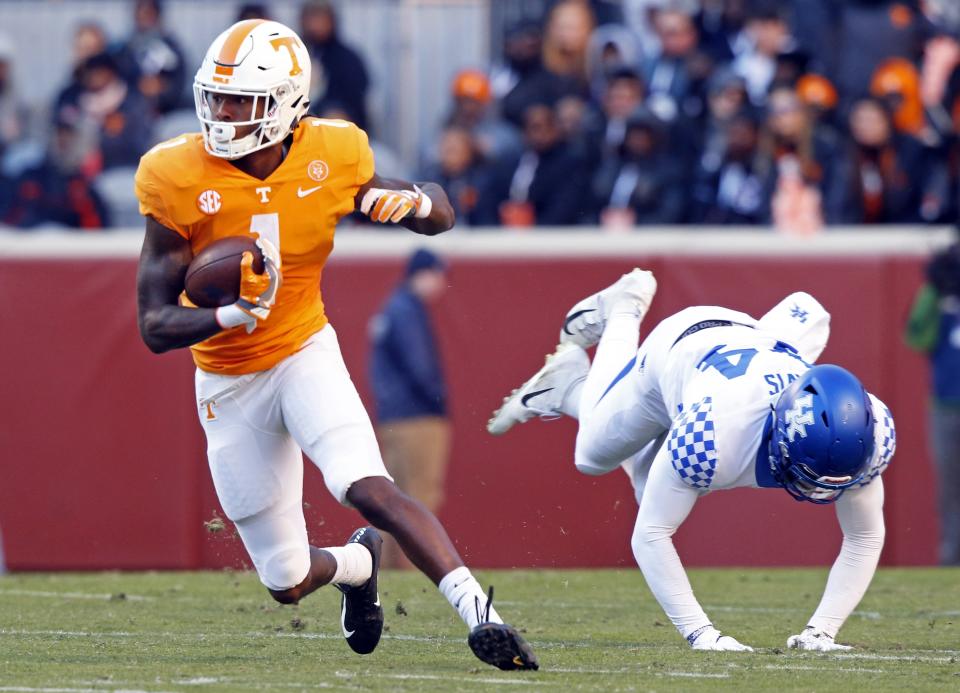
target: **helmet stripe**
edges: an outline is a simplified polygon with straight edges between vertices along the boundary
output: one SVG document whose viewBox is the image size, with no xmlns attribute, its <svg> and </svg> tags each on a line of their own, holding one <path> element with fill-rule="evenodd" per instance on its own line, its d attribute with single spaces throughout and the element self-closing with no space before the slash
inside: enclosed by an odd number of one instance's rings
<svg viewBox="0 0 960 693">
<path fill-rule="evenodd" d="M 253 29 L 266 21 L 262 19 L 250 19 L 239 22 L 233 26 L 218 55 L 214 62 L 216 63 L 216 74 L 224 76 L 232 76 L 234 68 L 237 64 L 237 55 L 244 41 Z"/>
</svg>

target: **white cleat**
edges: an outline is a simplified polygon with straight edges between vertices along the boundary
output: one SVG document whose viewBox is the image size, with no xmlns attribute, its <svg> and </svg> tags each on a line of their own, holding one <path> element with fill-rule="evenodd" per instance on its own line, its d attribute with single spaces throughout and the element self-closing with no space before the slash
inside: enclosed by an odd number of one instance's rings
<svg viewBox="0 0 960 693">
<path fill-rule="evenodd" d="M 594 346 L 599 342 L 613 307 L 617 303 L 633 303 L 641 320 L 648 311 L 657 289 L 657 283 L 652 272 L 636 268 L 625 274 L 612 285 L 575 304 L 566 315 L 560 334 L 560 344 L 575 344 L 584 349 Z"/>
<path fill-rule="evenodd" d="M 547 356 L 545 364 L 536 374 L 505 398 L 501 407 L 494 412 L 487 425 L 487 431 L 493 435 L 502 435 L 516 424 L 525 422 L 537 416 L 547 419 L 560 417 L 563 399 L 572 386 L 579 381 L 585 379 L 590 367 L 590 362 L 585 350 L 574 344 L 560 344 L 555 352 Z"/>
</svg>

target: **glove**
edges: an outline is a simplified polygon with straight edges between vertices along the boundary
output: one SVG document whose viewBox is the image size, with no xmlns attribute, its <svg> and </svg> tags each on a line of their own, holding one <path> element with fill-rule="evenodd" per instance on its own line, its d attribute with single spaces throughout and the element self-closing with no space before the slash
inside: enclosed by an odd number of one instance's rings
<svg viewBox="0 0 960 693">
<path fill-rule="evenodd" d="M 823 652 L 844 651 L 854 649 L 850 646 L 838 644 L 834 642 L 834 637 L 823 631 L 813 627 L 807 626 L 803 632 L 797 635 L 790 636 L 787 641 L 787 648 L 809 651 Z"/>
<path fill-rule="evenodd" d="M 734 638 L 730 636 L 723 635 L 716 629 L 712 625 L 708 625 L 690 634 L 687 638 L 688 642 L 694 650 L 708 651 L 738 651 L 753 652 L 753 648 L 742 644 Z"/>
<path fill-rule="evenodd" d="M 397 223 L 408 217 L 425 218 L 429 215 L 432 208 L 432 201 L 418 186 L 414 185 L 414 190 L 390 190 L 379 188 L 371 188 L 365 193 L 361 203 L 360 211 L 374 221 L 382 223 L 390 222 Z"/>
<path fill-rule="evenodd" d="M 225 329 L 243 326 L 248 334 L 255 330 L 260 320 L 266 320 L 275 301 L 277 292 L 282 281 L 280 270 L 281 260 L 279 252 L 269 240 L 258 236 L 256 243 L 262 253 L 264 260 L 264 272 L 259 274 L 253 270 L 254 255 L 249 252 L 243 253 L 240 266 L 241 278 L 239 297 L 234 304 L 218 308 L 216 312 L 216 320 Z"/>
</svg>

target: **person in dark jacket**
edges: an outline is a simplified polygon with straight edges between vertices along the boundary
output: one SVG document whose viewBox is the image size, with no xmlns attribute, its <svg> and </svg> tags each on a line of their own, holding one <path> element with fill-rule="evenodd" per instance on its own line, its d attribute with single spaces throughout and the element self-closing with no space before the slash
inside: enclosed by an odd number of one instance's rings
<svg viewBox="0 0 960 693">
<path fill-rule="evenodd" d="M 0 199 L 0 222 L 21 228 L 54 225 L 87 230 L 100 230 L 110 222 L 105 204 L 82 171 L 83 149 L 74 126 L 65 122 L 58 122 L 55 127 L 46 156 L 38 164 L 23 171 L 17 179 L 5 186 L 13 195 L 6 203 Z"/>
<path fill-rule="evenodd" d="M 450 426 L 447 416 L 447 392 L 433 326 L 427 307 L 442 296 L 447 287 L 446 266 L 441 259 L 428 250 L 419 249 L 409 258 L 403 279 L 387 300 L 381 311 L 370 322 L 371 355 L 370 362 L 370 383 L 374 394 L 378 437 L 385 465 L 399 487 L 435 513 L 442 503 L 444 482 L 450 447 Z M 410 569 L 412 565 L 394 541 L 385 537 L 382 566 L 392 568 Z"/>
<path fill-rule="evenodd" d="M 346 109 L 352 121 L 362 129 L 369 130 L 366 97 L 369 86 L 369 76 L 363 59 L 360 54 L 341 40 L 338 33 L 337 18 L 333 8 L 328 0 L 308 0 L 301 8 L 301 35 L 313 60 L 311 93 L 311 113 L 321 113 L 330 102 L 336 102 Z"/>
<path fill-rule="evenodd" d="M 179 43 L 173 35 L 164 29 L 162 20 L 164 4 L 161 0 L 137 0 L 134 4 L 134 30 L 121 49 L 120 58 L 132 67 L 133 74 L 127 76 L 146 100 L 154 113 L 167 113 L 183 106 L 184 102 L 186 79 L 186 61 Z"/>
<path fill-rule="evenodd" d="M 907 324 L 906 339 L 909 346 L 928 355 L 931 365 L 932 385 L 929 429 L 931 448 L 937 473 L 940 522 L 940 551 L 939 560 L 941 565 L 960 565 L 960 241 L 935 254 L 927 267 L 927 281 L 918 292 Z"/>
<path fill-rule="evenodd" d="M 588 198 L 589 176 L 588 164 L 564 138 L 555 110 L 549 104 L 535 104 L 527 108 L 524 115 L 524 150 L 519 158 L 500 162 L 492 172 L 490 185 L 482 195 L 477 210 L 477 223 L 489 225 L 500 224 L 517 228 L 535 226 L 563 226 L 581 223 L 589 217 L 591 211 Z"/>
</svg>

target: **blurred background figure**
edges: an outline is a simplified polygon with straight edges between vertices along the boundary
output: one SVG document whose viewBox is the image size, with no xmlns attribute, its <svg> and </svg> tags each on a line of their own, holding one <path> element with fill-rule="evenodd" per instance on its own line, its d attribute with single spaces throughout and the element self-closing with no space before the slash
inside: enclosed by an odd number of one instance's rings
<svg viewBox="0 0 960 693">
<path fill-rule="evenodd" d="M 447 413 L 447 391 L 433 325 L 428 308 L 439 300 L 447 288 L 446 265 L 436 254 L 421 248 L 409 258 L 403 278 L 369 326 L 371 349 L 369 375 L 375 401 L 378 439 L 386 467 L 400 488 L 435 512 L 443 502 L 446 470 L 449 454 L 451 433 Z M 385 535 L 382 565 L 388 568 L 411 569 L 412 565 L 392 538 Z"/>
<path fill-rule="evenodd" d="M 107 208 L 100 196 L 91 184 L 90 178 L 82 169 L 86 149 L 76 124 L 64 121 L 57 121 L 46 155 L 39 163 L 24 170 L 11 185 L 14 196 L 0 211 L 0 222 L 21 228 L 30 228 L 45 225 L 54 225 L 79 229 L 98 230 L 110 224 Z"/>
<path fill-rule="evenodd" d="M 21 101 L 13 82 L 14 52 L 13 45 L 7 36 L 0 34 L 0 161 L 2 161 L 8 149 L 17 145 L 27 134 L 29 118 L 29 112 L 25 103 Z"/>
<path fill-rule="evenodd" d="M 679 223 L 683 219 L 686 203 L 682 169 L 669 153 L 666 127 L 655 115 L 643 108 L 627 120 L 622 141 L 615 156 L 608 157 L 594 176 L 593 188 L 599 221 L 604 228 L 611 230 L 627 230 L 633 226 Z"/>
<path fill-rule="evenodd" d="M 477 226 L 480 220 L 477 211 L 481 192 L 487 189 L 490 183 L 490 173 L 486 158 L 481 151 L 472 132 L 464 127 L 452 125 L 447 127 L 441 132 L 438 148 L 437 162 L 426 169 L 420 179 L 435 181 L 444 188 L 456 213 L 458 226 Z"/>
<path fill-rule="evenodd" d="M 828 222 L 835 224 L 854 224 L 871 223 L 878 224 L 918 222 L 924 175 L 927 171 L 926 154 L 918 141 L 913 138 L 897 133 L 890 115 L 882 102 L 874 98 L 863 98 L 854 104 L 849 117 L 849 128 L 851 140 L 846 153 L 837 158 L 837 173 L 832 184 L 826 189 L 825 210 Z"/>
<path fill-rule="evenodd" d="M 319 113 L 331 102 L 335 102 L 349 114 L 350 120 L 363 129 L 369 129 L 366 99 L 369 83 L 368 71 L 361 55 L 341 40 L 338 33 L 337 16 L 331 4 L 326 0 L 309 0 L 303 4 L 300 15 L 300 35 L 313 59 L 310 96 L 312 113 Z"/>
<path fill-rule="evenodd" d="M 907 325 L 906 340 L 911 347 L 928 355 L 930 361 L 932 381 L 929 425 L 930 443 L 937 474 L 941 540 L 939 558 L 941 565 L 960 565 L 960 241 L 934 255 L 927 267 L 927 280 L 917 294 Z"/>
<path fill-rule="evenodd" d="M 451 83 L 451 109 L 446 121 L 446 125 L 465 129 L 471 133 L 476 147 L 481 155 L 490 161 L 518 155 L 521 147 L 521 138 L 518 129 L 500 117 L 493 102 L 492 90 L 489 78 L 484 72 L 474 69 L 463 69 L 456 74 Z"/>
<path fill-rule="evenodd" d="M 105 52 L 88 57 L 79 68 L 77 89 L 63 99 L 55 115 L 58 121 L 73 124 L 80 130 L 93 136 L 95 149 L 99 155 L 101 168 L 105 170 L 117 166 L 136 166 L 141 156 L 149 147 L 153 119 L 150 108 L 143 96 L 124 81 L 116 58 Z"/>
<path fill-rule="evenodd" d="M 586 163 L 565 139 L 555 109 L 549 104 L 535 104 L 528 107 L 524 114 L 524 149 L 520 157 L 498 164 L 492 175 L 491 183 L 478 205 L 477 212 L 482 223 L 522 228 L 538 225 L 561 226 L 582 223 L 589 215 L 589 205 L 585 203 L 589 186 L 589 174 Z"/>
<path fill-rule="evenodd" d="M 185 103 L 186 87 L 186 64 L 184 55 L 177 39 L 163 27 L 163 3 L 159 0 L 137 0 L 134 4 L 134 30 L 121 47 L 120 56 L 129 63 L 131 74 L 127 77 L 147 102 L 154 114 L 164 114 L 182 107 Z"/>
<path fill-rule="evenodd" d="M 250 19 L 259 19 L 272 20 L 274 19 L 270 13 L 265 3 L 257 2 L 248 2 L 241 5 L 238 10 L 236 21 L 242 21 Z"/>
</svg>

